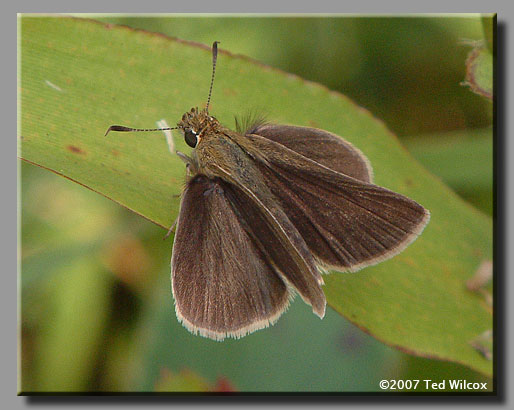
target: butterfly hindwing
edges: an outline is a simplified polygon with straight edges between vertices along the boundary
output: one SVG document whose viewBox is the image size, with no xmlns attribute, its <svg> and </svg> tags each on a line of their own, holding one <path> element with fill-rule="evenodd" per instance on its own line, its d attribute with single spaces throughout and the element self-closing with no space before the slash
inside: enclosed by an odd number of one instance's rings
<svg viewBox="0 0 514 410">
<path fill-rule="evenodd" d="M 315 259 L 298 230 L 286 214 L 266 184 L 254 160 L 241 145 L 248 141 L 245 137 L 227 130 L 208 142 L 203 141 L 202 154 L 208 144 L 209 155 L 215 155 L 216 161 L 207 161 L 203 171 L 207 174 L 215 176 L 225 184 L 227 198 L 251 236 L 260 247 L 285 283 L 298 292 L 304 301 L 312 306 L 313 312 L 320 317 L 324 316 L 326 304 L 326 299 L 321 287 L 323 280 L 317 266 Z"/>
<path fill-rule="evenodd" d="M 365 182 L 372 182 L 373 177 L 373 173 L 371 165 L 369 161 L 359 149 L 336 135 L 326 131 L 313 128 L 284 125 L 267 124 L 263 123 L 250 128 L 249 133 L 259 135 L 278 143 L 333 170 Z"/>
</svg>

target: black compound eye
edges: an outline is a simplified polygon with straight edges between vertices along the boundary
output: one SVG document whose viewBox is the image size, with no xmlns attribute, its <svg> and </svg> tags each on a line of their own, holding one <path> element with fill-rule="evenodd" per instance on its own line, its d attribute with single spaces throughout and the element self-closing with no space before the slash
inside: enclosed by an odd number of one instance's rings
<svg viewBox="0 0 514 410">
<path fill-rule="evenodd" d="M 186 142 L 190 147 L 195 148 L 197 144 L 197 135 L 191 130 L 185 130 L 184 136 Z"/>
</svg>

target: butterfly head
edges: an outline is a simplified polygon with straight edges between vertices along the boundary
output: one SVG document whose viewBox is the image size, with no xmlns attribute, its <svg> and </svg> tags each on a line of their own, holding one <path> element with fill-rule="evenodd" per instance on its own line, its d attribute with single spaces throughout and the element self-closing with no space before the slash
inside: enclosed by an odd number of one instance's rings
<svg viewBox="0 0 514 410">
<path fill-rule="evenodd" d="M 191 108 L 191 110 L 183 115 L 181 120 L 176 126 L 183 132 L 186 143 L 194 149 L 203 137 L 203 136 L 212 131 L 219 125 L 218 121 L 208 113 L 207 109 L 200 110 L 197 108 Z"/>
</svg>

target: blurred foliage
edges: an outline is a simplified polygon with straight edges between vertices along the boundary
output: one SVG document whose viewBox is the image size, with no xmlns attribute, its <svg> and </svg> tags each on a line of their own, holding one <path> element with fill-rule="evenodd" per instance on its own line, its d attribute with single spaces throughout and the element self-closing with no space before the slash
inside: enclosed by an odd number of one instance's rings
<svg viewBox="0 0 514 410">
<path fill-rule="evenodd" d="M 466 130 L 446 132 L 444 136 L 429 134 L 413 137 L 405 138 L 401 141 L 414 157 L 451 187 L 462 197 L 491 216 L 493 209 L 493 196 L 492 192 L 493 172 L 493 149 L 491 138 L 493 131 L 491 127 Z"/>
<path fill-rule="evenodd" d="M 378 381 L 384 378 L 463 378 L 482 381 L 484 377 L 459 365 L 412 357 L 381 344 L 329 309 L 325 320 L 313 323 L 310 309 L 298 300 L 275 326 L 237 341 L 211 342 L 191 335 L 177 323 L 169 297 L 169 258 L 171 241 L 162 242 L 163 230 L 98 195 L 75 184 L 27 164 L 21 164 L 21 368 L 22 374 L 20 391 L 135 391 L 213 389 L 223 379 L 234 389 L 252 391 L 378 391 Z M 491 215 L 492 209 L 492 165 L 491 104 L 459 84 L 465 79 L 466 50 L 458 40 L 484 38 L 479 16 L 452 18 L 201 18 L 185 17 L 160 19 L 103 16 L 102 20 L 138 27 L 208 44 L 219 39 L 226 48 L 341 91 L 378 116 L 399 136 L 409 136 L 405 143 L 414 155 L 466 199 Z"/>
<path fill-rule="evenodd" d="M 230 382 L 226 378 L 220 377 L 215 384 L 211 384 L 197 374 L 185 368 L 178 373 L 173 373 L 167 369 L 163 369 L 159 379 L 156 383 L 155 388 L 155 392 L 224 392 L 226 393 L 235 391 Z"/>
<path fill-rule="evenodd" d="M 466 61 L 466 79 L 464 84 L 469 86 L 472 91 L 492 101 L 493 93 L 493 58 L 492 54 L 483 42 L 470 43 L 473 47 L 472 51 L 470 52 Z"/>
<path fill-rule="evenodd" d="M 490 17 L 492 16 L 483 16 L 481 19 L 483 28 L 484 36 L 488 50 L 493 53 L 494 45 L 494 39 L 496 27 L 496 17 L 492 18 Z"/>
</svg>

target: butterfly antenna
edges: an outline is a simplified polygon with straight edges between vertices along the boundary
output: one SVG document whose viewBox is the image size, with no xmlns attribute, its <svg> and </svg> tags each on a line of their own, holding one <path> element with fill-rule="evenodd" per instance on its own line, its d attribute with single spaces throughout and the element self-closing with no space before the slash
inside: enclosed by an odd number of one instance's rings
<svg viewBox="0 0 514 410">
<path fill-rule="evenodd" d="M 177 129 L 178 127 L 155 128 L 151 129 L 143 129 L 133 128 L 117 125 L 113 125 L 109 127 L 104 136 L 107 136 L 111 131 L 122 132 L 140 132 L 159 131 L 163 131 Z"/>
<path fill-rule="evenodd" d="M 213 65 L 211 81 L 208 97 L 206 107 L 206 112 L 208 113 L 209 106 L 211 97 L 215 73 L 217 58 L 218 49 L 217 47 L 218 41 L 215 41 L 212 46 Z"/>
</svg>

